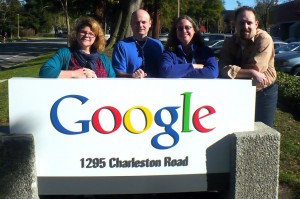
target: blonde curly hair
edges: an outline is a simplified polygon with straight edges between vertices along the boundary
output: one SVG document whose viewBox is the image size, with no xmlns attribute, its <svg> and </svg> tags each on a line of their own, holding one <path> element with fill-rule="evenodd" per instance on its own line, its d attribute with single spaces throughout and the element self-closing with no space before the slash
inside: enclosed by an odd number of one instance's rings
<svg viewBox="0 0 300 199">
<path fill-rule="evenodd" d="M 72 34 L 70 41 L 70 47 L 73 48 L 79 48 L 79 46 L 77 40 L 77 35 L 79 34 L 80 30 L 87 26 L 90 27 L 90 28 L 95 35 L 96 36 L 95 41 L 92 46 L 93 49 L 100 53 L 104 51 L 106 43 L 104 32 L 99 23 L 94 19 L 90 17 L 88 17 L 78 22 L 75 29 Z"/>
</svg>

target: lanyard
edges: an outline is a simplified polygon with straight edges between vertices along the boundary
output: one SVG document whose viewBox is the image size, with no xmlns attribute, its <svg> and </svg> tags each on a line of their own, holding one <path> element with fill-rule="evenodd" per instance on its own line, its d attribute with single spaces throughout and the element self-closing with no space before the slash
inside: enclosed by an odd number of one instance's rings
<svg viewBox="0 0 300 199">
<path fill-rule="evenodd" d="M 147 36 L 145 42 L 141 45 L 138 41 L 134 39 L 135 42 L 139 49 L 139 52 L 141 53 L 142 61 L 142 65 L 141 67 L 144 71 L 146 67 L 144 52 L 143 48 L 144 48 L 147 42 L 148 38 Z"/>
</svg>

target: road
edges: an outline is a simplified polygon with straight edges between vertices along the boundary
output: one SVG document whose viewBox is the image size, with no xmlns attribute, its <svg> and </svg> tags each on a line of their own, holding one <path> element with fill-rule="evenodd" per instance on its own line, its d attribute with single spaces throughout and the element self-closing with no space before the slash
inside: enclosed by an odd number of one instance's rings
<svg viewBox="0 0 300 199">
<path fill-rule="evenodd" d="M 51 51 L 55 51 L 59 49 L 60 48 L 65 47 L 67 46 L 67 42 L 66 38 L 50 38 L 48 39 L 33 39 L 15 42 L 0 43 L 0 68 L 8 68 L 16 66 L 21 63 L 25 61 L 29 60 L 42 54 Z"/>
</svg>

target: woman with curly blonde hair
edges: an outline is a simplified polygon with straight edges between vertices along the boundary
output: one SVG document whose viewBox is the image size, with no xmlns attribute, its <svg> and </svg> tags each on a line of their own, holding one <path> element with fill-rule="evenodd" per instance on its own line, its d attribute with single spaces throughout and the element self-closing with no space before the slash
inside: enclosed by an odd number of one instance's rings
<svg viewBox="0 0 300 199">
<path fill-rule="evenodd" d="M 103 52 L 106 43 L 103 31 L 99 23 L 95 19 L 91 18 L 87 18 L 80 21 L 77 25 L 74 32 L 73 36 L 70 40 L 70 48 L 62 48 L 41 67 L 39 75 L 40 77 L 49 78 L 94 78 L 115 77 L 115 73 L 112 67 L 111 62 L 107 56 Z"/>
</svg>

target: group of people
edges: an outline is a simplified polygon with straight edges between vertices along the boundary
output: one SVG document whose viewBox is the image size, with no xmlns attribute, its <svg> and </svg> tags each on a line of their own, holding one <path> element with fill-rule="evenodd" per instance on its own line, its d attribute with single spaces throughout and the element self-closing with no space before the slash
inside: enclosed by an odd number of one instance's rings
<svg viewBox="0 0 300 199">
<path fill-rule="evenodd" d="M 256 83 L 257 88 L 256 101 L 256 113 L 255 120 L 263 122 L 272 127 L 277 103 L 277 95 L 276 72 L 274 66 L 274 49 L 272 39 L 268 33 L 258 28 L 258 24 L 255 11 L 250 7 L 244 6 L 235 11 L 235 23 L 236 33 L 231 37 L 226 39 L 222 48 L 219 63 L 216 59 L 211 49 L 204 44 L 199 28 L 193 19 L 188 16 L 182 16 L 175 20 L 171 28 L 165 48 L 160 41 L 148 36 L 148 32 L 151 26 L 151 21 L 150 16 L 147 11 L 140 9 L 133 12 L 131 19 L 131 25 L 133 36 L 120 41 L 115 45 L 111 61 L 103 52 L 105 45 L 104 33 L 101 27 L 97 21 L 91 18 L 85 19 L 78 23 L 71 43 L 70 48 L 62 48 L 41 67 L 39 75 L 46 78 L 90 78 L 113 77 L 141 78 L 150 77 L 175 78 L 240 78 L 253 79 Z"/>
</svg>

